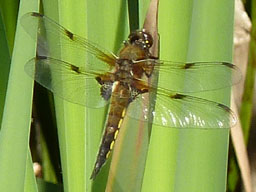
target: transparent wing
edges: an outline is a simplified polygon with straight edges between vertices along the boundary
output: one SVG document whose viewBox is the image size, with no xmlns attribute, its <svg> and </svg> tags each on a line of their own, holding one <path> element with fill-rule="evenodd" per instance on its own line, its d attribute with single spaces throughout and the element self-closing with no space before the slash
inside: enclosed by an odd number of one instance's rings
<svg viewBox="0 0 256 192">
<path fill-rule="evenodd" d="M 95 108 L 103 107 L 107 102 L 101 97 L 101 93 L 100 91 L 101 85 L 96 81 L 95 77 L 101 76 L 100 71 L 85 70 L 85 68 L 76 66 L 72 64 L 59 60 L 42 56 L 37 57 L 32 59 L 25 65 L 25 69 L 26 73 L 30 76 L 37 82 L 57 95 L 62 98 L 73 103 Z"/>
<path fill-rule="evenodd" d="M 215 90 L 231 86 L 238 83 L 241 79 L 241 73 L 239 69 L 234 65 L 229 63 L 223 62 L 203 62 L 187 63 L 183 63 L 167 61 L 155 60 L 151 59 L 147 60 L 136 61 L 135 64 L 139 65 L 143 65 L 144 69 L 151 69 L 154 65 L 154 69 L 159 72 L 158 86 L 160 86 L 174 92 L 185 93 L 199 92 L 204 91 Z M 156 88 L 156 85 L 150 82 L 148 86 Z M 175 83 L 170 84 L 170 77 L 174 79 Z M 149 82 L 144 81 L 145 85 Z"/>
<path fill-rule="evenodd" d="M 127 114 L 131 117 L 140 120 L 152 122 L 158 125 L 176 128 L 228 128 L 233 126 L 236 122 L 236 117 L 233 113 L 227 106 L 211 101 L 199 98 L 181 94 L 170 92 L 163 91 L 159 90 L 157 94 L 156 100 L 149 102 L 149 94 L 147 93 L 141 95 L 132 102 L 129 107 Z"/>
<path fill-rule="evenodd" d="M 84 38 L 74 34 L 46 16 L 40 14 L 38 13 L 32 12 L 24 15 L 21 19 L 21 23 L 23 27 L 30 36 L 37 41 L 38 45 L 38 55 L 56 59 L 58 60 L 62 60 L 68 63 L 74 63 L 78 66 L 86 67 L 86 69 L 107 71 L 113 68 L 116 60 L 116 56 L 110 52 L 106 51 L 98 45 Z"/>
</svg>

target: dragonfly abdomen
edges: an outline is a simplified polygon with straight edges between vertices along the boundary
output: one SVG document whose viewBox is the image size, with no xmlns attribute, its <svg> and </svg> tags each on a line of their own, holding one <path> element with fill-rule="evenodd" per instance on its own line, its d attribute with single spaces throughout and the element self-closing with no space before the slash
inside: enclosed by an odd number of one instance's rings
<svg viewBox="0 0 256 192">
<path fill-rule="evenodd" d="M 113 96 L 112 94 L 111 101 L 109 111 L 106 123 L 105 130 L 101 143 L 97 158 L 92 175 L 91 174 L 91 179 L 94 179 L 108 158 L 113 148 L 116 139 L 123 120 L 127 108 L 129 103 L 129 97 L 122 97 L 117 93 Z M 120 88 L 116 88 L 120 91 Z M 122 90 L 125 91 L 129 91 L 127 90 Z M 127 88 L 122 87 L 125 89 Z"/>
</svg>

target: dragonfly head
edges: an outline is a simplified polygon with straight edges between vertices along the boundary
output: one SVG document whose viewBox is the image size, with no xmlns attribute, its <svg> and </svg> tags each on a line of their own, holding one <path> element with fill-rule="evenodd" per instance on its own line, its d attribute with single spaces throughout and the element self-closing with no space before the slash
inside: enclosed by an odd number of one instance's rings
<svg viewBox="0 0 256 192">
<path fill-rule="evenodd" d="M 128 43 L 142 47 L 144 49 L 148 49 L 152 46 L 153 42 L 153 38 L 152 37 L 149 33 L 144 30 L 146 29 L 141 29 L 143 30 L 138 30 L 131 33 L 128 38 Z"/>
</svg>

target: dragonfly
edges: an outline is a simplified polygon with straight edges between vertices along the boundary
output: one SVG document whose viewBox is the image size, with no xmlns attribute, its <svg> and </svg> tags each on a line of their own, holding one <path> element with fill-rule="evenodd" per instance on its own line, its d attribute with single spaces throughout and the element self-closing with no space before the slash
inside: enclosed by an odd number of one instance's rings
<svg viewBox="0 0 256 192">
<path fill-rule="evenodd" d="M 39 13 L 32 12 L 24 15 L 21 20 L 21 23 L 29 35 L 37 41 L 37 55 L 26 63 L 25 68 L 26 73 L 30 76 L 37 82 L 58 96 L 70 102 L 88 107 L 97 108 L 103 107 L 109 104 L 109 108 L 105 125 L 104 132 L 94 167 L 91 175 L 91 179 L 95 179 L 100 170 L 108 158 L 112 150 L 125 116 L 159 125 L 166 127 L 177 128 L 218 129 L 229 128 L 235 125 L 237 120 L 235 115 L 228 106 L 216 102 L 193 96 L 188 93 L 193 93 L 219 89 L 229 87 L 239 82 L 240 76 L 240 70 L 234 65 L 227 62 L 182 62 L 164 61 L 153 57 L 149 50 L 154 43 L 152 36 L 144 29 L 133 32 L 131 32 L 117 55 L 110 52 L 103 48 L 99 45 L 73 33 L 48 17 Z M 159 72 L 158 84 L 149 81 L 155 71 Z M 178 82 L 170 84 L 168 78 L 174 77 Z M 211 81 L 207 79 L 214 74 L 216 81 Z M 150 94 L 155 94 L 153 101 L 148 99 Z"/>
</svg>

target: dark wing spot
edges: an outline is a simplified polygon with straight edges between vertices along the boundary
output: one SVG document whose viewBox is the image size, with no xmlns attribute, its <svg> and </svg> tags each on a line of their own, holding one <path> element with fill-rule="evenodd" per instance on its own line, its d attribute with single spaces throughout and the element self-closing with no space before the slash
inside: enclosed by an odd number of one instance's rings
<svg viewBox="0 0 256 192">
<path fill-rule="evenodd" d="M 221 63 L 225 66 L 229 67 L 230 68 L 234 68 L 234 65 L 230 63 L 225 62 Z"/>
<path fill-rule="evenodd" d="M 101 85 L 103 84 L 102 79 L 100 76 L 98 76 L 95 78 L 97 82 Z"/>
<path fill-rule="evenodd" d="M 180 94 L 177 94 L 169 96 L 174 99 L 182 99 L 186 97 L 185 95 Z"/>
<path fill-rule="evenodd" d="M 74 34 L 71 32 L 65 29 L 65 32 L 68 37 L 72 40 L 73 40 Z"/>
<path fill-rule="evenodd" d="M 46 56 L 36 55 L 36 59 L 39 60 L 43 60 L 49 58 Z"/>
<path fill-rule="evenodd" d="M 33 12 L 32 11 L 31 16 L 38 17 L 43 17 L 43 15 L 39 13 L 35 12 Z"/>
<path fill-rule="evenodd" d="M 150 90 L 146 87 L 145 89 L 145 87 L 140 90 L 141 95 L 142 93 L 146 93 Z"/>
<path fill-rule="evenodd" d="M 218 106 L 219 107 L 230 113 L 231 113 L 231 109 L 225 105 L 219 103 Z"/>
<path fill-rule="evenodd" d="M 184 69 L 188 69 L 194 66 L 196 64 L 194 63 L 187 63 L 184 65 Z"/>
<path fill-rule="evenodd" d="M 69 65 L 71 66 L 71 70 L 77 72 L 75 73 L 80 73 L 79 68 L 79 67 L 73 65 Z"/>
</svg>

